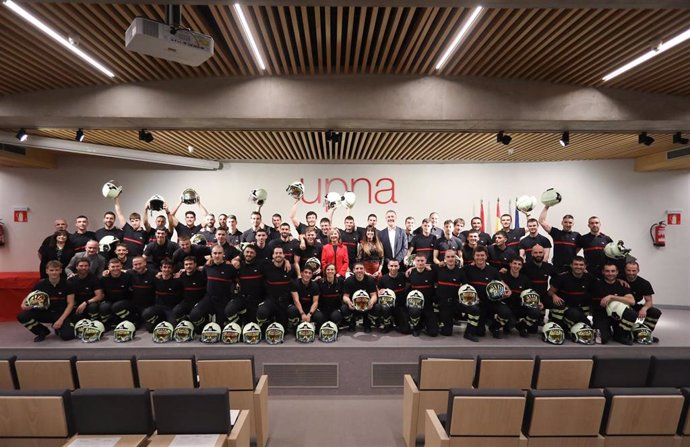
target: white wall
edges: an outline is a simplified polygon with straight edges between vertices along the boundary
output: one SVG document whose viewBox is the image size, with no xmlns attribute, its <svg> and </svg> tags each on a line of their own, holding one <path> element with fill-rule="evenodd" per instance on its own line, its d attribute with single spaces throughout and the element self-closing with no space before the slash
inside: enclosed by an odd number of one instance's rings
<svg viewBox="0 0 690 447">
<path fill-rule="evenodd" d="M 486 214 L 495 214 L 495 199 L 500 196 L 503 212 L 509 199 L 524 194 L 539 196 L 544 189 L 555 186 L 563 195 L 564 201 L 550 212 L 550 221 L 557 226 L 563 213 L 571 213 L 576 217 L 576 230 L 587 233 L 586 220 L 589 215 L 600 215 L 603 232 L 615 239 L 622 239 L 642 264 L 642 275 L 651 280 L 657 292 L 657 303 L 686 305 L 690 283 L 690 172 L 634 173 L 631 160 L 583 162 L 481 164 L 381 164 L 363 165 L 277 164 L 233 163 L 216 172 L 189 171 L 94 157 L 62 156 L 57 170 L 0 169 L 0 216 L 7 225 L 9 243 L 0 249 L 0 271 L 27 271 L 37 268 L 36 250 L 43 237 L 52 232 L 54 217 L 67 217 L 72 231 L 74 216 L 83 213 L 90 217 L 93 231 L 100 226 L 103 212 L 112 208 L 112 203 L 100 195 L 102 183 L 112 178 L 126 186 L 121 198 L 125 212 L 142 211 L 144 202 L 154 193 L 161 194 L 171 202 L 178 200 L 182 190 L 190 186 L 198 191 L 210 212 L 238 214 L 241 229 L 248 227 L 249 215 L 253 206 L 247 199 L 250 190 L 259 186 L 267 189 L 270 197 L 264 209 L 265 221 L 276 211 L 286 217 L 293 200 L 285 194 L 285 186 L 295 180 L 304 177 L 308 201 L 315 198 L 318 178 L 322 179 L 321 196 L 325 195 L 325 179 L 339 177 L 350 183 L 351 179 L 368 178 L 373 186 L 372 195 L 381 190 L 390 189 L 391 181 L 383 180 L 378 188 L 374 185 L 379 178 L 390 178 L 395 184 L 395 203 L 368 204 L 366 183 L 360 180 L 355 189 L 359 200 L 352 212 L 358 224 L 363 224 L 369 212 L 378 214 L 381 228 L 385 210 L 395 208 L 401 221 L 409 214 L 420 220 L 433 210 L 440 212 L 441 219 L 463 217 L 468 223 L 471 216 L 479 212 L 479 199 L 484 198 Z M 658 249 L 652 246 L 649 234 L 651 224 L 664 218 L 666 209 L 684 209 L 683 225 L 667 227 L 667 247 Z M 12 208 L 19 205 L 30 207 L 29 223 L 16 224 L 11 222 Z M 315 208 L 321 217 L 323 207 L 301 204 L 298 215 L 303 217 L 307 210 Z M 391 191 L 380 191 L 378 197 L 384 203 L 391 199 Z M 340 224 L 346 213 L 338 209 L 335 220 Z M 333 189 L 341 192 L 345 189 L 335 180 Z"/>
</svg>

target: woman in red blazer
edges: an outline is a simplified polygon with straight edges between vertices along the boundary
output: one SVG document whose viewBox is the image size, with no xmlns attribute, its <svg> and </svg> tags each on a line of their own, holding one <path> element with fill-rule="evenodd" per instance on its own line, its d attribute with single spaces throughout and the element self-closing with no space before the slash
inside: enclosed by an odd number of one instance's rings
<svg viewBox="0 0 690 447">
<path fill-rule="evenodd" d="M 329 244 L 325 244 L 322 249 L 321 260 L 321 265 L 324 266 L 331 264 L 335 265 L 337 274 L 344 277 L 349 267 L 348 251 L 346 246 L 342 244 L 339 231 L 336 229 L 332 229 L 329 233 Z"/>
</svg>

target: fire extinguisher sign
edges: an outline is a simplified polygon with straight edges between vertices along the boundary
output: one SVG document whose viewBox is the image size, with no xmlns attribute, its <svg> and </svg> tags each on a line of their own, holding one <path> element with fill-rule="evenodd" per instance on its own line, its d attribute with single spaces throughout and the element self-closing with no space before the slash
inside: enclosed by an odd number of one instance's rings
<svg viewBox="0 0 690 447">
<path fill-rule="evenodd" d="M 681 223 L 682 210 L 668 210 L 666 211 L 667 217 L 667 224 L 670 225 L 680 225 Z"/>
<path fill-rule="evenodd" d="M 14 222 L 19 223 L 24 223 L 28 222 L 28 211 L 29 211 L 28 207 L 14 207 L 14 211 L 13 218 Z"/>
</svg>

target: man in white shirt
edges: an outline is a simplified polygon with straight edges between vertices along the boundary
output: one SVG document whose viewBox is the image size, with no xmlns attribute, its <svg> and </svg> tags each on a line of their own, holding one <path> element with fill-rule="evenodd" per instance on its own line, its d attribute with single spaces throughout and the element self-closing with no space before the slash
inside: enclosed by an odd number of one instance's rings
<svg viewBox="0 0 690 447">
<path fill-rule="evenodd" d="M 407 252 L 408 245 L 404 230 L 396 225 L 397 213 L 393 210 L 388 210 L 385 215 L 387 227 L 379 232 L 379 239 L 381 240 L 384 250 L 384 266 L 387 266 L 388 260 L 393 259 L 397 260 L 402 263 Z"/>
</svg>

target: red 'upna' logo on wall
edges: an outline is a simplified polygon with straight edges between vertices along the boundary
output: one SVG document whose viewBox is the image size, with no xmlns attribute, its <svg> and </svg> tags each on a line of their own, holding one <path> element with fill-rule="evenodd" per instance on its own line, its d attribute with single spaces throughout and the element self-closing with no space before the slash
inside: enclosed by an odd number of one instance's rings
<svg viewBox="0 0 690 447">
<path fill-rule="evenodd" d="M 326 194 L 332 191 L 340 193 L 351 191 L 356 194 L 358 202 L 374 203 L 379 204 L 398 203 L 395 197 L 395 181 L 391 178 L 379 178 L 375 180 L 363 177 L 347 179 L 339 178 L 319 178 L 314 180 L 301 178 L 300 181 L 305 185 L 305 194 L 302 198 L 302 202 L 308 204 L 321 203 L 324 199 Z"/>
</svg>

